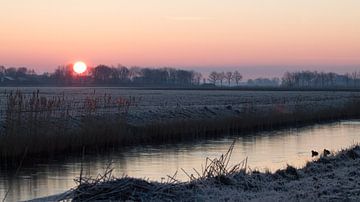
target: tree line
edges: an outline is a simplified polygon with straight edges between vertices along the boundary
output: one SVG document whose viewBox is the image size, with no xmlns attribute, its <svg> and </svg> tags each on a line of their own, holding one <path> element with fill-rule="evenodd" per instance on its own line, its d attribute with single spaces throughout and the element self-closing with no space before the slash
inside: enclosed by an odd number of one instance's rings
<svg viewBox="0 0 360 202">
<path fill-rule="evenodd" d="M 210 84 L 217 86 L 223 86 L 232 87 L 241 86 L 260 86 L 258 87 L 265 86 L 276 87 L 280 86 L 280 79 L 276 77 L 272 78 L 261 78 L 249 79 L 245 82 L 240 83 L 243 79 L 243 75 L 238 71 L 236 71 L 230 72 L 232 71 L 224 72 L 220 72 L 212 71 L 209 75 L 207 79 Z"/>
<path fill-rule="evenodd" d="M 360 87 L 360 71 L 355 71 L 351 73 L 341 74 L 330 72 L 306 71 L 287 72 L 280 78 L 263 78 L 249 79 L 244 82 L 242 74 L 238 71 L 219 72 L 215 71 L 210 72 L 207 76 L 203 76 L 200 72 L 189 70 L 178 69 L 169 67 L 159 68 L 135 67 L 128 67 L 121 65 L 113 66 L 101 65 L 103 64 L 88 69 L 84 74 L 78 75 L 74 72 L 71 65 L 64 65 L 58 67 L 51 73 L 36 74 L 34 70 L 23 67 L 8 67 L 0 66 L 0 85 L 13 84 L 22 85 L 31 84 L 52 85 L 50 84 L 61 85 L 71 85 L 75 84 L 88 85 L 108 85 L 139 86 L 143 85 L 166 86 L 196 86 L 201 85 L 237 87 L 238 86 L 264 86 L 294 88 L 319 88 L 340 87 L 351 88 Z"/>
<path fill-rule="evenodd" d="M 338 74 L 331 72 L 304 71 L 297 72 L 286 72 L 282 78 L 281 84 L 286 87 L 307 88 L 311 87 L 314 88 L 342 87 L 352 88 L 355 87 L 359 87 L 360 83 L 360 72 L 356 71 L 350 73 L 342 74 Z"/>
<path fill-rule="evenodd" d="M 122 84 L 126 85 L 137 84 L 146 84 L 176 86 L 201 85 L 202 73 L 196 71 L 177 69 L 169 67 L 161 68 L 150 68 L 134 67 L 128 68 L 121 65 L 115 66 L 99 65 L 89 69 L 84 74 L 79 75 L 74 72 L 71 65 L 57 67 L 53 73 L 45 73 L 38 75 L 32 70 L 27 69 L 26 67 L 14 68 L 15 67 L 5 68 L 4 66 L 0 66 L 0 74 L 1 82 L 6 83 L 33 83 L 56 84 L 68 85 L 81 83 L 84 84 Z"/>
<path fill-rule="evenodd" d="M 214 71 L 210 73 L 208 77 L 208 81 L 212 84 L 215 85 L 220 84 L 218 85 L 223 86 L 223 82 L 227 82 L 227 85 L 230 86 L 232 82 L 235 82 L 237 86 L 238 86 L 243 77 L 238 71 L 230 72 L 232 71 L 226 72 L 218 72 Z"/>
</svg>

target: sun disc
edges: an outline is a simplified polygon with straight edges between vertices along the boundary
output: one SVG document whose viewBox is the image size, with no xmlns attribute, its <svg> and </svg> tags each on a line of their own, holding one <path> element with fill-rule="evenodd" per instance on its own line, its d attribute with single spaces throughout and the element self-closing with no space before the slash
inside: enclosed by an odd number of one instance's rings
<svg viewBox="0 0 360 202">
<path fill-rule="evenodd" d="M 79 61 L 75 63 L 74 62 L 73 68 L 74 72 L 78 74 L 82 74 L 83 73 L 87 70 L 87 66 L 84 62 L 80 61 Z"/>
</svg>

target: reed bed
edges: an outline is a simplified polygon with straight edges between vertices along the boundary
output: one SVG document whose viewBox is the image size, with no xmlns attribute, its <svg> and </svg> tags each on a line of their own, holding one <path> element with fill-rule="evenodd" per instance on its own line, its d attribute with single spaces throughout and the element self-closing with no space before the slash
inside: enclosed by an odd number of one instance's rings
<svg viewBox="0 0 360 202">
<path fill-rule="evenodd" d="M 136 106 L 137 102 L 136 98 L 132 97 L 127 98 L 121 97 L 114 98 L 110 95 L 105 94 L 101 96 L 91 95 L 80 101 L 69 98 L 63 93 L 58 96 L 49 97 L 43 96 L 37 91 L 30 94 L 25 94 L 18 90 L 6 93 L 6 106 L 4 111 L 1 115 L 2 128 L 0 135 L 0 159 L 5 159 L 18 158 L 24 155 L 25 150 L 30 157 L 33 154 L 47 154 L 51 155 L 57 153 L 76 151 L 84 147 L 108 146 L 115 144 L 124 130 L 126 123 L 126 117 L 130 107 Z"/>
<path fill-rule="evenodd" d="M 253 110 L 254 106 L 250 105 L 248 109 L 244 110 L 239 116 L 227 117 L 219 117 L 215 119 L 187 120 L 174 121 L 155 123 L 134 128 L 133 127 L 133 132 L 137 135 L 133 138 L 141 137 L 144 142 L 174 142 L 190 140 L 198 138 L 207 138 L 217 136 L 220 134 L 239 135 L 250 132 L 254 132 L 266 130 L 273 130 L 286 127 L 299 127 L 310 124 L 332 121 L 343 119 L 356 118 L 360 117 L 360 100 L 354 99 L 343 105 L 321 108 L 320 109 L 314 108 L 310 109 L 305 107 L 295 106 L 294 109 L 287 111 L 280 110 L 275 106 L 265 113 L 257 112 Z"/>
<path fill-rule="evenodd" d="M 187 118 L 178 120 L 158 122 L 153 122 L 143 125 L 132 125 L 128 123 L 128 117 L 132 109 L 137 109 L 142 98 L 132 96 L 124 97 L 120 96 L 114 97 L 110 94 L 99 95 L 94 92 L 89 94 L 83 99 L 77 99 L 73 97 L 69 97 L 64 93 L 51 97 L 41 94 L 38 90 L 27 95 L 18 90 L 5 93 L 5 108 L 0 115 L 1 126 L 0 133 L 0 162 L 14 161 L 17 166 L 17 160 L 34 156 L 44 157 L 59 154 L 63 155 L 67 153 L 80 153 L 84 147 L 88 150 L 100 150 L 113 149 L 120 146 L 136 144 L 159 144 L 169 142 L 177 142 L 218 136 L 226 134 L 231 135 L 239 135 L 250 132 L 265 130 L 271 130 L 291 126 L 300 126 L 324 121 L 328 121 L 346 118 L 360 118 L 360 100 L 356 97 L 343 105 L 314 108 L 309 109 L 301 105 L 301 99 L 288 109 L 282 105 L 274 105 L 265 112 L 257 110 L 257 103 L 248 102 L 245 109 L 230 117 L 213 116 L 215 117 L 197 119 Z M 230 106 L 227 106 L 226 111 L 237 111 Z M 204 107 L 208 112 L 213 109 Z"/>
</svg>

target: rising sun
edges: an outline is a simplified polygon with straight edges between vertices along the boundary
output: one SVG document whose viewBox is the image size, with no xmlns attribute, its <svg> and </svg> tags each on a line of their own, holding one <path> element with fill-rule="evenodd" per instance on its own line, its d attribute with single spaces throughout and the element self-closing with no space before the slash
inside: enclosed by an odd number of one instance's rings
<svg viewBox="0 0 360 202">
<path fill-rule="evenodd" d="M 84 62 L 80 61 L 79 61 L 75 63 L 74 62 L 73 68 L 74 72 L 78 74 L 82 74 L 83 73 L 87 70 L 87 66 Z"/>
</svg>

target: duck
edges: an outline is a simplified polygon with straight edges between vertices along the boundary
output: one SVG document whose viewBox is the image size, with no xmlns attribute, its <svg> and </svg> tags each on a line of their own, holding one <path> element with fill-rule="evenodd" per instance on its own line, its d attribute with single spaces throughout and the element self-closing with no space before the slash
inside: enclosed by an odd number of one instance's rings
<svg viewBox="0 0 360 202">
<path fill-rule="evenodd" d="M 319 153 L 316 151 L 312 150 L 311 153 L 312 153 L 312 157 L 317 156 L 318 156 Z"/>
<path fill-rule="evenodd" d="M 326 158 L 328 155 L 330 155 L 330 151 L 326 149 L 324 149 L 323 154 Z"/>
</svg>

